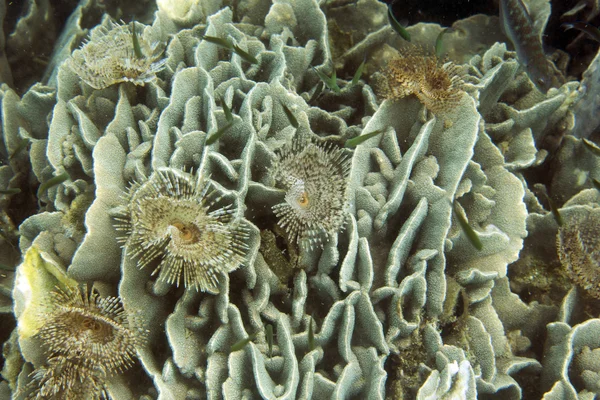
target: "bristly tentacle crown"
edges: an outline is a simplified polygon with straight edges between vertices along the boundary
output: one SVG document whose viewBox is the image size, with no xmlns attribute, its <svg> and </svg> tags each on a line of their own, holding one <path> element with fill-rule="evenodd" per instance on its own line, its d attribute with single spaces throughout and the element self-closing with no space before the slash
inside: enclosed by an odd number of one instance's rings
<svg viewBox="0 0 600 400">
<path fill-rule="evenodd" d="M 161 58 L 164 47 L 158 42 L 150 43 L 146 36 L 132 31 L 128 25 L 111 22 L 111 29 L 100 28 L 92 33 L 90 40 L 84 43 L 82 47 L 73 53 L 67 64 L 82 80 L 95 89 L 102 89 L 120 82 L 131 82 L 137 85 L 143 85 L 155 79 L 158 72 L 165 68 L 166 58 Z M 134 44 L 134 36 L 137 43 L 137 50 Z"/>
<path fill-rule="evenodd" d="M 321 244 L 323 236 L 329 237 L 335 235 L 344 225 L 346 216 L 347 200 L 347 179 L 350 169 L 350 160 L 342 149 L 326 145 L 322 147 L 314 143 L 305 144 L 297 140 L 288 148 L 283 150 L 271 168 L 271 172 L 274 178 L 286 191 L 285 202 L 274 206 L 273 211 L 279 219 L 278 225 L 287 231 L 290 241 L 295 241 L 304 246 L 312 247 Z"/>
<path fill-rule="evenodd" d="M 159 280 L 179 284 L 182 273 L 184 277 L 184 285 L 204 291 L 216 292 L 220 275 L 238 268 L 244 261 L 248 247 L 247 243 L 248 235 L 246 226 L 240 221 L 233 218 L 235 210 L 229 205 L 210 211 L 221 199 L 209 191 L 209 183 L 198 177 L 170 167 L 155 171 L 145 182 L 135 184 L 130 188 L 126 211 L 117 217 L 117 229 L 126 234 L 119 239 L 124 243 L 129 255 L 138 259 L 139 268 L 145 267 L 156 260 L 161 260 L 152 274 L 159 273 Z"/>
<path fill-rule="evenodd" d="M 45 311 L 40 317 L 44 323 L 36 335 L 40 340 L 46 352 L 48 364 L 33 371 L 31 386 L 35 390 L 27 397 L 33 399 L 98 399 L 107 397 L 106 390 L 106 379 L 114 374 L 121 373 L 132 365 L 136 356 L 136 348 L 146 343 L 147 331 L 142 328 L 143 322 L 134 315 L 127 315 L 119 298 L 111 297 L 101 298 L 94 289 L 88 295 L 87 286 L 70 288 L 53 290 L 45 303 Z"/>
<path fill-rule="evenodd" d="M 386 68 L 383 72 L 387 82 L 381 89 L 383 96 L 390 99 L 399 99 L 414 94 L 426 108 L 436 114 L 447 111 L 456 106 L 464 93 L 460 68 L 450 62 L 442 62 L 436 55 L 428 54 L 426 50 L 416 46 L 411 46 L 400 51 L 400 56 L 390 60 Z"/>
</svg>

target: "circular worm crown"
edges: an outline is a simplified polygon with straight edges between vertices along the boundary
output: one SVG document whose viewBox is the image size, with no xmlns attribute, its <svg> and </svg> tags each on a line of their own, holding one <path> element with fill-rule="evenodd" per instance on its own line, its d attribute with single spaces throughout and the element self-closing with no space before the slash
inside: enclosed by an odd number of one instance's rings
<svg viewBox="0 0 600 400">
<path fill-rule="evenodd" d="M 141 321 L 130 326 L 127 316 L 119 298 L 113 297 L 101 298 L 94 289 L 88 296 L 87 289 L 84 285 L 83 289 L 75 288 L 59 289 L 52 292 L 47 300 L 46 311 L 41 317 L 44 322 L 37 334 L 46 349 L 48 359 L 60 360 L 92 370 L 102 370 L 106 375 L 121 372 L 131 366 L 136 355 L 136 347 L 146 342 L 146 331 L 140 327 Z"/>
<path fill-rule="evenodd" d="M 134 184 L 130 189 L 126 211 L 117 217 L 118 222 L 117 229 L 126 233 L 121 239 L 125 244 L 128 254 L 138 259 L 138 267 L 142 268 L 157 260 L 161 260 L 152 274 L 159 273 L 159 279 L 178 285 L 183 272 L 185 287 L 190 287 L 205 291 L 216 292 L 220 275 L 238 268 L 244 261 L 248 247 L 247 243 L 248 235 L 247 229 L 242 222 L 232 220 L 236 210 L 229 205 L 211 210 L 222 199 L 209 191 L 209 184 L 200 177 L 171 168 L 164 168 L 156 171 L 144 182 Z"/>
<path fill-rule="evenodd" d="M 278 225 L 287 231 L 290 241 L 297 241 L 300 245 L 312 247 L 321 243 L 323 234 L 328 237 L 334 235 L 344 226 L 347 203 L 347 179 L 350 168 L 350 160 L 346 155 L 343 149 L 327 146 L 322 147 L 314 143 L 309 143 L 305 145 L 299 141 L 295 141 L 290 148 L 284 149 L 271 168 L 271 172 L 274 178 L 286 191 L 285 202 L 274 206 L 273 211 L 279 219 Z"/>
</svg>

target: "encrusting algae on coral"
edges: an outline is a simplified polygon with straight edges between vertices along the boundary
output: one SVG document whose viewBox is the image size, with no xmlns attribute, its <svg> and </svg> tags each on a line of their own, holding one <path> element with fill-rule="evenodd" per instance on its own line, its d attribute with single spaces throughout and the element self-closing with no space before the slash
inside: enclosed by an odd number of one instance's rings
<svg viewBox="0 0 600 400">
<path fill-rule="evenodd" d="M 85 285 L 81 288 L 77 287 L 53 290 L 46 300 L 46 312 L 40 315 L 43 325 L 36 334 L 46 352 L 47 364 L 32 373 L 32 385 L 39 388 L 30 394 L 28 398 L 43 399 L 63 399 L 88 398 L 95 399 L 106 397 L 105 380 L 115 374 L 119 374 L 133 365 L 136 354 L 136 348 L 145 344 L 147 333 L 142 327 L 142 321 L 126 313 L 119 298 L 113 297 L 100 297 L 94 289 L 89 294 Z"/>
<path fill-rule="evenodd" d="M 271 168 L 272 177 L 286 190 L 285 202 L 274 206 L 273 211 L 279 219 L 278 224 L 281 228 L 285 229 L 291 242 L 296 241 L 300 244 L 312 247 L 321 243 L 322 235 L 332 236 L 344 226 L 346 213 L 347 199 L 347 179 L 350 168 L 350 160 L 346 155 L 343 149 L 329 146 L 322 146 L 312 143 L 305 144 L 300 140 L 295 140 L 291 146 L 283 150 Z"/>
<path fill-rule="evenodd" d="M 450 110 L 457 105 L 464 92 L 462 88 L 463 84 L 459 67 L 451 62 L 443 62 L 435 55 L 427 54 L 427 50 L 414 46 L 400 50 L 400 55 L 390 60 L 386 68 L 383 72 L 386 82 L 381 91 L 383 96 L 390 99 L 400 99 L 414 94 L 426 108 L 434 113 L 438 113 Z"/>
<path fill-rule="evenodd" d="M 121 239 L 129 250 L 129 256 L 139 258 L 138 265 L 142 268 L 157 260 L 161 260 L 152 274 L 160 272 L 159 279 L 178 286 L 183 271 L 185 287 L 190 287 L 205 291 L 216 292 L 220 276 L 237 268 L 243 263 L 248 246 L 246 242 L 248 235 L 246 227 L 239 221 L 232 221 L 235 210 L 229 205 L 209 211 L 221 199 L 209 191 L 209 183 L 199 176 L 195 176 L 173 168 L 164 168 L 156 171 L 144 182 L 134 184 L 130 189 L 126 210 L 116 217 L 118 223 L 116 228 L 127 235 Z"/>
<path fill-rule="evenodd" d="M 74 51 L 67 64 L 84 82 L 96 89 L 102 89 L 120 82 L 131 82 L 137 85 L 143 85 L 155 79 L 157 73 L 163 69 L 167 58 L 160 59 L 164 49 L 159 42 L 150 42 L 143 34 L 139 35 L 136 31 L 134 21 L 131 28 L 127 25 L 110 22 L 110 29 L 102 27 L 92 33 L 89 41 L 85 42 L 79 50 Z"/>
</svg>

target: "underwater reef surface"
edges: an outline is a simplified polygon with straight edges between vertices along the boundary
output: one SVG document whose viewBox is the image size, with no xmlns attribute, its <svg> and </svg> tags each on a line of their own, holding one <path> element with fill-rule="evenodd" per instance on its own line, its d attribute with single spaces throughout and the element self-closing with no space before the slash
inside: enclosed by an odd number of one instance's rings
<svg viewBox="0 0 600 400">
<path fill-rule="evenodd" d="M 288 0 L 162 0 L 131 3 L 89 0 L 65 2 L 59 13 L 49 0 L 28 0 L 15 21 L 0 31 L 0 317 L 4 342 L 0 398 L 31 399 L 382 399 L 499 398 L 592 399 L 600 395 L 600 236 L 600 148 L 596 142 L 597 58 L 578 81 L 554 58 L 552 87 L 540 91 L 514 50 L 518 46 L 502 34 L 498 17 L 479 14 L 454 22 L 450 29 L 425 21 L 404 28 L 388 14 L 388 6 L 373 0 L 346 1 Z M 524 1 L 539 40 L 552 13 L 548 0 Z M 17 13 L 10 2 L 0 1 L 0 22 Z M 38 46 L 40 59 L 19 70 L 20 61 Z M 571 18 L 582 10 L 561 11 Z"/>
</svg>

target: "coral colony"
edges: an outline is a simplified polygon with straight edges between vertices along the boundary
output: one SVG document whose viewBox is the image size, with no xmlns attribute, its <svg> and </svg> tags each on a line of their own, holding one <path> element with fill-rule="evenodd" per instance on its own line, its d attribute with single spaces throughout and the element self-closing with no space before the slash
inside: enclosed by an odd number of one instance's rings
<svg viewBox="0 0 600 400">
<path fill-rule="evenodd" d="M 500 0 L 503 11 L 518 7 L 518 14 L 503 15 L 501 32 L 497 15 L 474 15 L 446 27 L 426 22 L 404 28 L 388 6 L 378 1 L 256 0 L 165 0 L 60 2 L 64 13 L 49 12 L 45 1 L 24 0 L 0 9 L 0 22 L 24 8 L 9 37 L 0 30 L 0 332 L 4 341 L 0 398 L 69 400 L 88 399 L 478 399 L 589 399 L 600 396 L 599 228 L 600 224 L 599 56 L 586 71 L 571 71 L 544 52 L 544 28 L 551 15 L 600 38 L 591 23 L 573 22 L 571 18 L 594 21 L 590 7 L 577 7 L 560 17 L 547 0 Z M 48 54 L 18 70 L 14 60 L 39 40 Z M 572 60 L 582 66 L 594 57 L 588 46 L 583 59 Z"/>
</svg>

